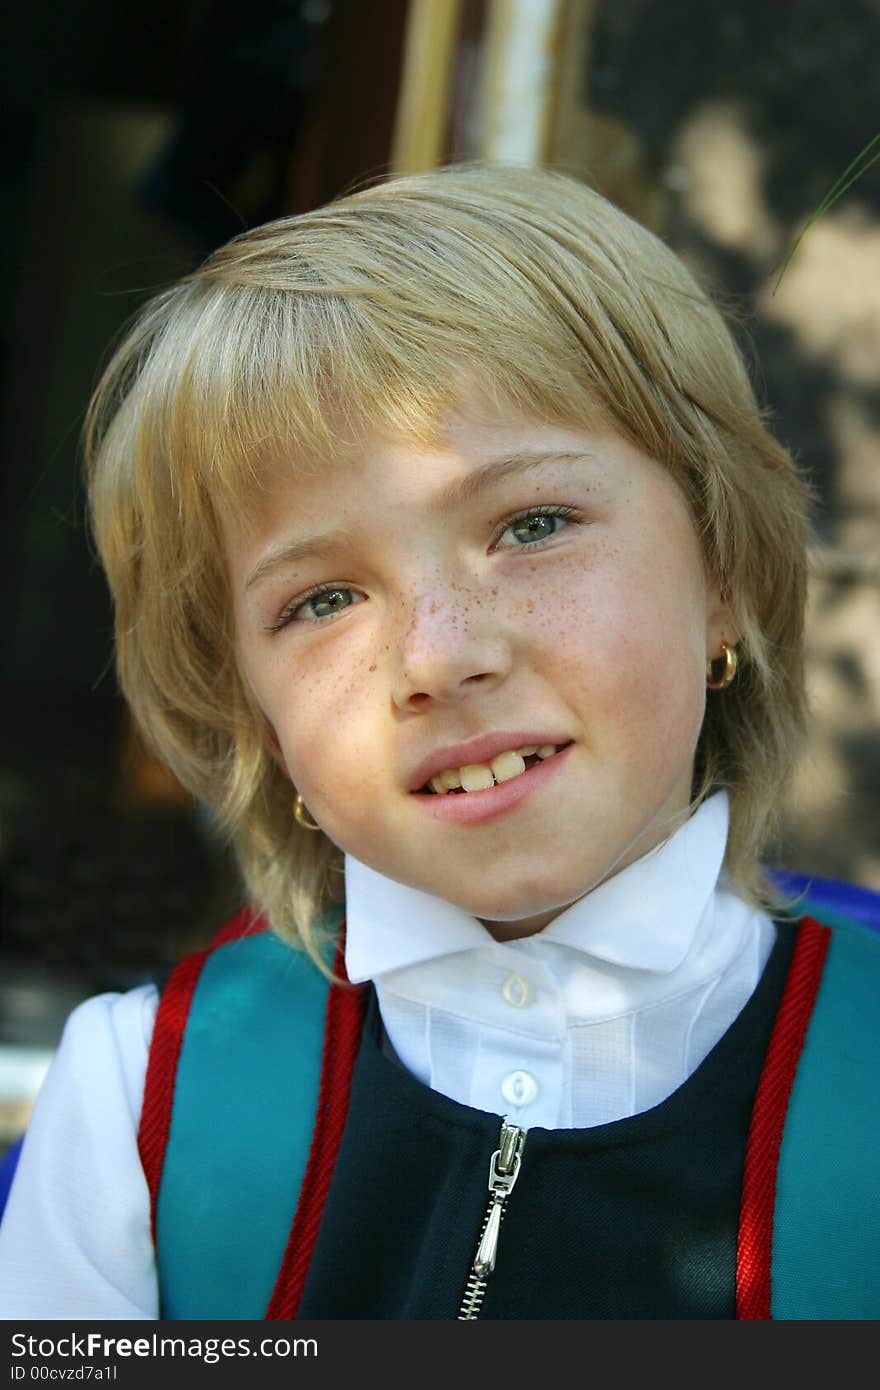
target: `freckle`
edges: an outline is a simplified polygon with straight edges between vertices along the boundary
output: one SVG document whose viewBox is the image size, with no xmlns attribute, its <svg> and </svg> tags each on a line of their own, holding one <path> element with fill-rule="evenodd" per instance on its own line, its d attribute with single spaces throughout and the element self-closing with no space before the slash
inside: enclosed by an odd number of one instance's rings
<svg viewBox="0 0 880 1390">
<path fill-rule="evenodd" d="M 369 673 L 375 672 L 377 666 L 375 662 L 373 662 L 368 668 Z"/>
</svg>

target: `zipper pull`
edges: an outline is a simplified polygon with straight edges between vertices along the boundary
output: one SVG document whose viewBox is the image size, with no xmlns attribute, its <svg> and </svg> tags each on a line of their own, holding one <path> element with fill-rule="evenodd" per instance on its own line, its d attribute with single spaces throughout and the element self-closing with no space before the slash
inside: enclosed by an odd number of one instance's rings
<svg viewBox="0 0 880 1390">
<path fill-rule="evenodd" d="M 473 1264 L 473 1272 L 480 1278 L 485 1278 L 494 1270 L 502 1215 L 507 1197 L 512 1190 L 519 1174 L 526 1133 L 520 1128 L 502 1121 L 499 1148 L 493 1154 L 490 1161 L 489 1176 L 490 1207 L 485 1226 Z"/>
<path fill-rule="evenodd" d="M 485 1229 L 473 1263 L 473 1271 L 479 1278 L 484 1278 L 494 1270 L 495 1264 L 503 1203 L 501 1199 L 496 1198 L 492 1204 Z"/>
</svg>

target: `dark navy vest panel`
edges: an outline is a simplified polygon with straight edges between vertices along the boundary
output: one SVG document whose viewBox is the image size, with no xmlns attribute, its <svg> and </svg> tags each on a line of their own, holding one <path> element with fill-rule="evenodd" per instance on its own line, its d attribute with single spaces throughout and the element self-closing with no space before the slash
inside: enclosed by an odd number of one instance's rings
<svg viewBox="0 0 880 1390">
<path fill-rule="evenodd" d="M 735 1022 L 693 1075 L 663 1103 L 639 1115 L 586 1130 L 529 1130 L 519 1179 L 508 1201 L 495 1268 L 480 1315 L 492 1319 L 734 1319 L 735 1273 L 742 1175 L 751 1110 L 794 944 L 794 927 L 784 922 L 759 986 Z M 456 1319 L 487 1204 L 489 1160 L 498 1143 L 500 1117 L 469 1108 L 430 1090 L 381 1051 L 378 1009 L 372 999 L 356 1066 L 347 1122 L 300 1310 L 300 1318 L 375 1319 Z"/>
</svg>

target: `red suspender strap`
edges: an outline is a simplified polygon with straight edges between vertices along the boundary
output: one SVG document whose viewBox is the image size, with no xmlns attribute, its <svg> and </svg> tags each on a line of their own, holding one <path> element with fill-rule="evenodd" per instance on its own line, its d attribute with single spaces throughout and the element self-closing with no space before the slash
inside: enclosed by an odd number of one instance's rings
<svg viewBox="0 0 880 1390">
<path fill-rule="evenodd" d="M 771 1319 L 771 1281 L 770 1276 L 778 1159 L 789 1098 L 822 973 L 831 930 L 806 917 L 801 920 L 794 952 L 756 1095 L 748 1139 L 744 1171 L 737 1263 L 737 1317 L 741 1319 Z"/>
<path fill-rule="evenodd" d="M 347 1115 L 352 1074 L 359 1043 L 367 992 L 347 985 L 332 985 L 328 993 L 317 1112 L 307 1165 L 291 1230 L 266 1317 L 273 1319 L 294 1318 L 304 1286 Z M 138 1138 L 140 1156 L 149 1189 L 154 1242 L 158 1193 L 170 1127 L 178 1062 L 193 997 L 204 965 L 214 950 L 230 941 L 267 930 L 266 922 L 246 908 L 216 935 L 205 950 L 186 957 L 173 970 L 163 991 L 157 1012 L 145 1084 L 143 1108 Z M 345 981 L 343 929 L 334 964 L 335 975 Z"/>
<path fill-rule="evenodd" d="M 156 1017 L 146 1076 L 141 1119 L 138 1136 L 139 1153 L 150 1193 L 152 1235 L 156 1241 L 156 1210 L 159 1186 L 170 1126 L 178 1061 L 189 1011 L 197 983 L 206 959 L 213 950 L 231 940 L 265 930 L 267 924 L 250 909 L 244 909 L 216 934 L 207 948 L 184 958 L 173 970 L 161 995 Z"/>
<path fill-rule="evenodd" d="M 295 1215 L 272 1297 L 265 1316 L 270 1320 L 289 1320 L 296 1317 L 316 1240 L 347 1117 L 352 1076 L 359 1045 L 367 993 L 363 988 L 333 984 L 329 991 L 318 1105 L 311 1147 Z M 334 964 L 334 975 L 345 979 L 343 931 Z"/>
</svg>

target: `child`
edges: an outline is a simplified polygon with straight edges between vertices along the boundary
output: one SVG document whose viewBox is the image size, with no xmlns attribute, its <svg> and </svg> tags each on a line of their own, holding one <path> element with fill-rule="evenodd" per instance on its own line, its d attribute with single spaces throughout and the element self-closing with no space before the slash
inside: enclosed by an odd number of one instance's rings
<svg viewBox="0 0 880 1390">
<path fill-rule="evenodd" d="M 768 435 L 723 321 L 669 249 L 589 189 L 552 172 L 472 166 L 395 180 L 241 235 L 146 308 L 98 387 L 87 428 L 94 529 L 115 600 L 120 681 L 144 735 L 234 839 L 251 909 L 172 975 L 158 1008 L 154 988 L 95 998 L 75 1011 L 34 1112 L 0 1241 L 6 1315 L 60 1318 L 630 1318 L 873 1317 L 880 1313 L 874 1181 L 860 1187 L 857 1154 L 873 1152 L 867 1042 L 878 973 L 872 939 L 782 915 L 759 863 L 804 732 L 805 489 L 784 449 Z M 846 1008 L 848 1047 L 834 1032 Z"/>
</svg>

